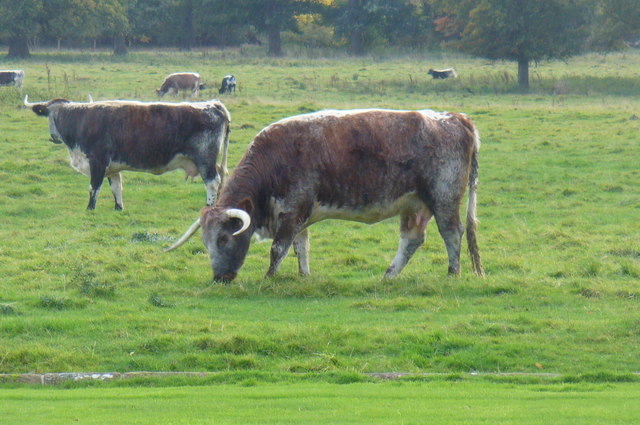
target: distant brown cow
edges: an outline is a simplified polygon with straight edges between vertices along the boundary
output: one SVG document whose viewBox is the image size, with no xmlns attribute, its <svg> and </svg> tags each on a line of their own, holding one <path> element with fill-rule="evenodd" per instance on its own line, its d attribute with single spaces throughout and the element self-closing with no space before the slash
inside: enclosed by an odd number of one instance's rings
<svg viewBox="0 0 640 425">
<path fill-rule="evenodd" d="M 177 95 L 181 90 L 186 91 L 191 91 L 193 96 L 197 97 L 200 90 L 204 89 L 205 85 L 200 82 L 200 75 L 197 73 L 188 72 L 190 73 L 174 73 L 166 77 L 160 89 L 156 90 L 159 97 L 161 97 L 168 93 L 173 93 Z"/>
<path fill-rule="evenodd" d="M 448 253 L 450 274 L 459 274 L 461 239 L 465 229 L 459 217 L 460 204 L 467 186 L 469 190 L 467 209 L 467 240 L 475 274 L 483 275 L 476 235 L 476 192 L 478 177 L 478 152 L 480 143 L 477 131 L 471 121 L 463 114 L 423 111 L 399 111 L 375 110 L 325 111 L 291 117 L 270 125 L 257 135 L 222 191 L 216 205 L 202 209 L 201 216 L 169 250 L 181 245 L 202 226 L 204 244 L 208 247 L 215 280 L 233 280 L 245 260 L 252 233 L 273 238 L 268 276 L 274 275 L 293 244 L 301 275 L 309 274 L 309 241 L 307 227 L 316 222 L 330 218 L 372 223 L 400 214 L 400 243 L 395 258 L 384 275 L 388 277 L 398 275 L 424 240 L 427 223 L 434 216 Z"/>
</svg>

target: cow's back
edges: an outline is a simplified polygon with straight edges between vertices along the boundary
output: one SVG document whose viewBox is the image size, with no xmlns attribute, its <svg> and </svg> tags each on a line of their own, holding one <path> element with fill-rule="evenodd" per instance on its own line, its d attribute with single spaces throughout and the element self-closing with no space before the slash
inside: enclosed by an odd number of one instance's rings
<svg viewBox="0 0 640 425">
<path fill-rule="evenodd" d="M 442 178 L 443 174 L 452 172 L 440 164 L 462 168 L 469 164 L 473 148 L 474 134 L 473 125 L 466 117 L 456 114 L 443 114 L 430 111 L 408 111 L 365 110 L 361 111 L 326 111 L 289 118 L 271 125 L 261 132 L 254 141 L 250 150 L 263 155 L 264 167 L 270 167 L 274 192 L 288 190 L 298 182 L 312 186 L 305 189 L 317 191 L 317 202 L 338 206 L 347 205 L 354 207 L 373 204 L 382 204 L 401 197 L 407 193 L 417 191 L 419 186 Z M 275 197 L 283 197 L 287 193 L 275 193 Z"/>
<path fill-rule="evenodd" d="M 55 118 L 56 125 L 63 139 L 70 149 L 79 146 L 86 155 L 90 156 L 96 150 L 104 150 L 113 161 L 133 162 L 140 167 L 150 167 L 170 161 L 175 155 L 184 151 L 193 136 L 215 130 L 217 115 L 203 109 L 193 108 L 187 105 L 163 104 L 143 104 L 120 102 L 100 102 L 61 109 Z"/>
</svg>

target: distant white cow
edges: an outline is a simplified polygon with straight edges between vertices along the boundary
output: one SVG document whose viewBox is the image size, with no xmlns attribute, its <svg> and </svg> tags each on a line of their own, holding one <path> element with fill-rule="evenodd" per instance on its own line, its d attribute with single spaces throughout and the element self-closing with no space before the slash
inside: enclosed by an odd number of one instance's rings
<svg viewBox="0 0 640 425">
<path fill-rule="evenodd" d="M 25 75 L 24 70 L 0 70 L 0 86 L 8 86 L 13 85 L 21 89 L 23 85 L 24 75 Z"/>
<path fill-rule="evenodd" d="M 444 69 L 440 70 L 429 69 L 428 74 L 432 76 L 434 80 L 435 79 L 442 79 L 453 78 L 457 77 L 457 74 L 454 68 L 448 68 L 448 69 Z"/>
<path fill-rule="evenodd" d="M 193 96 L 197 97 L 200 89 L 202 91 L 206 86 L 200 82 L 200 76 L 198 73 L 189 72 L 185 73 L 174 73 L 166 77 L 160 89 L 156 90 L 159 98 L 168 93 L 173 93 L 177 95 L 180 90 L 191 91 Z"/>
<path fill-rule="evenodd" d="M 236 88 L 236 80 L 235 76 L 231 75 L 226 75 L 223 79 L 221 84 L 221 88 L 219 90 L 219 94 L 231 93 L 233 91 L 234 95 L 235 94 Z"/>
</svg>

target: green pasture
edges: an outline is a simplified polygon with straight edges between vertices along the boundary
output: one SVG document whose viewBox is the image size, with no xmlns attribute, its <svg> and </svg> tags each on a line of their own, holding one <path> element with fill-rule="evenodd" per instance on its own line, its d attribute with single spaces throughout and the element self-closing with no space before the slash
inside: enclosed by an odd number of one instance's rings
<svg viewBox="0 0 640 425">
<path fill-rule="evenodd" d="M 25 89 L 0 88 L 0 373 L 171 371 L 224 372 L 223 382 L 194 388 L 155 383 L 164 388 L 116 388 L 55 390 L 25 387 L 0 390 L 0 417 L 16 418 L 11 423 L 69 423 L 88 406 L 96 406 L 81 423 L 109 423 L 110 408 L 127 415 L 120 423 L 421 423 L 501 423 L 545 424 L 543 412 L 556 411 L 558 424 L 634 423 L 639 419 L 637 374 L 640 368 L 640 52 L 581 56 L 565 62 L 542 63 L 532 69 L 531 93 L 518 93 L 515 65 L 446 54 L 320 58 L 300 49 L 284 59 L 270 59 L 242 50 L 192 52 L 135 52 L 121 60 L 104 53 L 42 52 L 23 62 L 0 61 L 0 69 L 25 68 Z M 89 179 L 70 168 L 65 147 L 50 143 L 46 120 L 21 107 L 24 94 L 33 102 L 62 96 L 78 101 L 112 99 L 152 100 L 165 74 L 180 71 L 198 71 L 209 85 L 201 97 L 214 98 L 223 75 L 233 73 L 239 82 L 237 95 L 221 97 L 233 116 L 229 164 L 231 170 L 257 132 L 276 119 L 320 109 L 374 107 L 460 111 L 469 114 L 480 130 L 479 243 L 487 278 L 474 277 L 468 256 L 463 252 L 461 277 L 448 278 L 446 253 L 435 223 L 430 224 L 427 241 L 400 276 L 387 282 L 380 279 L 397 251 L 398 219 L 371 225 L 328 220 L 311 227 L 311 278 L 299 278 L 293 252 L 274 279 L 265 279 L 270 242 L 254 242 L 237 279 L 229 285 L 214 284 L 207 254 L 198 236 L 170 254 L 162 251 L 196 219 L 206 199 L 202 181 L 185 182 L 181 170 L 160 176 L 124 173 L 124 211 L 115 211 L 108 185 L 104 185 L 95 211 L 86 211 Z M 362 376 L 377 372 L 446 373 L 554 373 L 559 381 L 546 384 L 474 381 L 374 383 L 367 381 L 343 386 L 332 383 L 335 376 Z M 455 66 L 459 79 L 433 82 L 427 69 Z M 251 373 L 275 373 L 274 382 L 257 379 L 251 387 L 235 384 Z M 172 408 L 190 413 L 171 422 L 159 420 Z M 288 382 L 286 376 L 312 373 L 315 382 Z M 571 377 L 595 376 L 594 383 L 571 383 Z M 273 404 L 276 414 L 254 416 Z"/>
</svg>

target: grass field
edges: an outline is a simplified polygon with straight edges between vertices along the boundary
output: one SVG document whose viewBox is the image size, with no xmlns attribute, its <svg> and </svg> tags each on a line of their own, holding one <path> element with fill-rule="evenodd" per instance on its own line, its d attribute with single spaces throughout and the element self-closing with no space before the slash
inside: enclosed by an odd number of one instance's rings
<svg viewBox="0 0 640 425">
<path fill-rule="evenodd" d="M 101 53 L 39 53 L 24 63 L 0 60 L 0 68 L 25 68 L 24 91 L 2 87 L 0 94 L 0 373 L 115 371 L 223 371 L 230 388 L 217 381 L 208 389 L 174 389 L 174 383 L 161 384 L 174 394 L 177 407 L 181 397 L 218 397 L 216 393 L 228 394 L 230 409 L 246 409 L 244 394 L 282 392 L 294 397 L 310 388 L 347 397 L 336 409 L 349 409 L 362 397 L 374 408 L 376 390 L 408 407 L 405 423 L 416 423 L 442 400 L 428 393 L 434 387 L 443 391 L 442 417 L 456 409 L 457 390 L 479 401 L 480 416 L 434 419 L 433 423 L 543 423 L 537 415 L 508 422 L 490 408 L 496 400 L 520 399 L 519 412 L 537 409 L 553 397 L 524 379 L 524 384 L 448 383 L 375 384 L 367 381 L 353 386 L 332 386 L 330 377 L 378 372 L 436 372 L 461 375 L 472 372 L 536 372 L 560 374 L 552 393 L 576 396 L 576 405 L 591 409 L 583 421 L 563 419 L 561 400 L 556 423 L 636 423 L 640 417 L 618 393 L 637 394 L 640 362 L 640 52 L 581 56 L 565 63 L 549 62 L 532 69 L 531 94 L 517 93 L 514 65 L 443 54 L 361 58 L 314 58 L 302 51 L 287 59 L 267 59 L 243 50 L 188 53 L 136 51 L 123 60 Z M 340 221 L 322 222 L 311 227 L 311 278 L 299 278 L 293 253 L 274 279 L 264 280 L 270 244 L 254 242 L 237 279 L 230 285 L 213 284 L 205 246 L 195 237 L 176 252 L 161 252 L 195 220 L 206 197 L 201 181 L 185 182 L 181 171 L 158 176 L 125 172 L 123 212 L 114 211 L 112 198 L 106 185 L 94 212 L 86 211 L 89 180 L 69 167 L 66 148 L 48 143 L 47 121 L 20 107 L 24 93 L 33 101 L 64 97 L 79 101 L 121 98 L 151 100 L 166 73 L 197 70 L 210 85 L 203 97 L 217 97 L 216 86 L 225 74 L 234 73 L 239 81 L 238 95 L 222 97 L 233 117 L 229 165 L 235 165 L 254 135 L 264 126 L 283 117 L 324 108 L 375 107 L 461 111 L 470 115 L 480 130 L 479 242 L 487 279 L 474 278 L 467 255 L 462 256 L 462 276 L 446 277 L 447 258 L 434 222 L 426 242 L 397 280 L 380 280 L 396 251 L 399 221 L 395 218 L 372 226 Z M 52 399 L 101 398 L 99 389 L 78 389 L 68 392 L 22 388 L 1 390 L 0 399 L 10 399 L 7 415 L 22 411 L 21 402 L 39 401 L 33 419 L 10 423 L 36 423 Z M 270 373 L 277 377 L 248 390 L 232 385 L 247 373 Z M 425 73 L 430 67 L 455 66 L 461 78 L 435 82 Z M 173 423 L 279 423 L 275 417 L 244 421 L 241 416 L 213 421 L 175 419 Z M 313 373 L 317 383 L 285 382 L 291 374 Z M 596 400 L 618 415 L 610 422 L 593 405 Z M 317 423 L 340 423 L 319 407 Z M 595 383 L 566 383 L 580 376 L 596 376 Z M 288 423 L 309 423 L 313 408 Z M 126 423 L 156 423 L 162 409 L 153 409 L 156 420 L 132 419 Z M 142 401 L 154 397 L 152 390 L 139 389 Z M 378 423 L 355 415 L 352 423 Z"/>
</svg>

